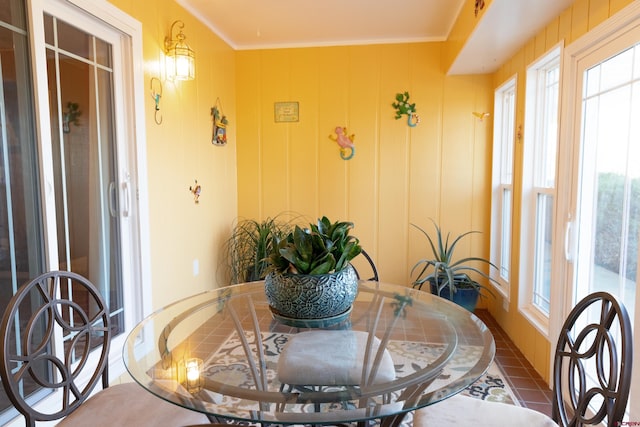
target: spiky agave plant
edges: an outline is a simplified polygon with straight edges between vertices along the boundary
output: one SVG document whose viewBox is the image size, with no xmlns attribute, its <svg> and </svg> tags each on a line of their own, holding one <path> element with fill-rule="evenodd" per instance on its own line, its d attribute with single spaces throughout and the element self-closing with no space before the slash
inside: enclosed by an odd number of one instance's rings
<svg viewBox="0 0 640 427">
<path fill-rule="evenodd" d="M 450 242 L 450 232 L 445 237 L 440 227 L 432 220 L 436 231 L 434 239 L 423 229 L 417 225 L 411 224 L 427 238 L 433 257 L 420 259 L 413 267 L 411 272 L 412 277 L 417 270 L 418 274 L 412 284 L 414 288 L 421 289 L 425 282 L 434 283 L 437 290 L 437 295 L 440 295 L 441 291 L 448 286 L 451 299 L 458 288 L 468 288 L 485 289 L 489 294 L 493 295 L 490 289 L 473 280 L 468 273 L 475 273 L 493 282 L 498 283 L 486 273 L 471 265 L 469 263 L 478 262 L 487 264 L 491 267 L 498 268 L 487 259 L 476 257 L 466 257 L 454 261 L 454 252 L 457 244 L 466 236 L 480 231 L 468 231 L 458 236 Z"/>
</svg>

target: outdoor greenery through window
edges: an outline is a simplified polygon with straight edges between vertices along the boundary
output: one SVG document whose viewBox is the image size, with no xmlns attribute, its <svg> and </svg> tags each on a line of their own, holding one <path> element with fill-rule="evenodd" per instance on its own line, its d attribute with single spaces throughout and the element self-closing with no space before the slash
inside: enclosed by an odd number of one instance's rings
<svg viewBox="0 0 640 427">
<path fill-rule="evenodd" d="M 511 253 L 511 237 L 513 190 L 513 149 L 515 138 L 516 77 L 515 77 L 497 89 L 495 96 L 495 109 L 493 169 L 491 243 L 491 260 L 498 268 L 497 277 L 493 278 L 501 285 L 498 289 L 502 294 L 508 297 L 509 289 Z M 497 273 L 492 273 L 492 277 Z"/>
</svg>

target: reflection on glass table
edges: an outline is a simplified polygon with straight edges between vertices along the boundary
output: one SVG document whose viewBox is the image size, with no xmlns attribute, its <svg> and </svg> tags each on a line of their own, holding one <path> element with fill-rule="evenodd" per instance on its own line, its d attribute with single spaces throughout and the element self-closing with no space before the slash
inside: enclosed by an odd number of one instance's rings
<svg viewBox="0 0 640 427">
<path fill-rule="evenodd" d="M 265 297 L 263 281 L 226 287 L 199 294 L 174 303 L 156 312 L 137 325 L 128 337 L 124 353 L 125 364 L 132 377 L 147 390 L 160 398 L 208 415 L 212 421 L 226 420 L 286 424 L 326 424 L 347 423 L 379 418 L 383 427 L 398 425 L 407 412 L 445 399 L 464 389 L 482 375 L 493 359 L 495 352 L 494 340 L 486 326 L 470 312 L 437 296 L 402 286 L 361 280 L 357 298 L 346 321 L 324 328 L 308 328 L 284 324 L 272 315 Z M 293 372 L 283 373 L 283 366 L 278 367 L 279 357 L 291 357 L 285 365 L 298 364 Z M 295 384 L 281 384 L 282 377 L 290 382 L 302 373 L 309 374 Z"/>
</svg>

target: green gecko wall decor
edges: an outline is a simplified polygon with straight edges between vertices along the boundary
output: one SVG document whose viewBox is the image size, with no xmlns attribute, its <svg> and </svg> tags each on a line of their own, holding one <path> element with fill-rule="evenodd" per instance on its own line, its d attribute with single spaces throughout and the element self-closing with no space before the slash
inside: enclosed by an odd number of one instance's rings
<svg viewBox="0 0 640 427">
<path fill-rule="evenodd" d="M 397 93 L 395 99 L 397 101 L 391 104 L 396 110 L 395 120 L 400 119 L 403 115 L 407 115 L 407 124 L 411 127 L 415 127 L 419 123 L 420 119 L 416 112 L 415 103 L 409 103 L 409 93 L 405 91 L 404 93 Z"/>
</svg>

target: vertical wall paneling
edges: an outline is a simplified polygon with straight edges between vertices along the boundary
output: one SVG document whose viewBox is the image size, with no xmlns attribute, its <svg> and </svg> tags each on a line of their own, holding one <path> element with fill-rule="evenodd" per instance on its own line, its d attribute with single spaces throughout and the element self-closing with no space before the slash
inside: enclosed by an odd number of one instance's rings
<svg viewBox="0 0 640 427">
<path fill-rule="evenodd" d="M 609 6 L 610 0 L 589 0 L 589 19 L 588 30 L 592 29 L 600 23 L 607 19 L 610 15 L 610 8 Z"/>
<path fill-rule="evenodd" d="M 381 120 L 381 116 L 389 113 L 378 108 L 382 101 L 380 93 L 377 89 L 381 83 L 381 74 L 379 56 L 380 46 L 369 46 L 350 50 L 348 84 L 352 100 L 348 112 L 348 131 L 355 134 L 356 155 L 348 161 L 349 165 L 351 190 L 348 196 L 348 217 L 352 219 L 356 225 L 355 231 L 361 238 L 361 242 L 366 251 L 377 260 L 378 256 L 378 238 L 377 225 L 379 216 L 378 197 L 379 179 L 376 172 L 380 163 L 378 138 Z"/>
<path fill-rule="evenodd" d="M 266 190 L 260 196 L 264 212 L 276 212 L 289 205 L 291 188 L 290 159 L 290 144 L 296 144 L 309 143 L 309 141 L 291 141 L 291 129 L 298 123 L 276 123 L 274 119 L 274 102 L 291 102 L 291 79 L 293 78 L 291 66 L 291 50 L 284 49 L 261 52 L 260 55 L 263 59 L 262 66 L 262 71 L 259 77 L 261 84 L 260 91 L 263 95 L 261 131 L 260 137 L 261 151 L 261 168 L 262 175 L 259 182 L 263 183 L 277 176 L 278 180 L 278 186 L 261 187 Z"/>
<path fill-rule="evenodd" d="M 322 133 L 318 123 L 319 83 L 323 77 L 318 63 L 320 59 L 311 52 L 302 50 L 300 54 L 300 60 L 291 61 L 291 84 L 289 101 L 299 103 L 300 118 L 298 123 L 280 124 L 289 128 L 290 132 L 289 152 L 290 166 L 288 170 L 290 186 L 289 209 L 298 210 L 301 206 L 310 207 L 310 212 L 317 212 L 319 208 L 318 191 L 321 164 L 313 157 L 308 154 L 317 152 L 320 144 L 328 144 L 328 137 L 322 138 Z"/>
<path fill-rule="evenodd" d="M 407 125 L 405 116 L 398 120 L 394 120 L 394 111 L 391 105 L 397 92 L 408 91 L 412 97 L 409 101 L 415 101 L 415 96 L 409 74 L 410 64 L 409 49 L 408 45 L 389 45 L 382 48 L 380 58 L 387 58 L 381 65 L 380 110 L 387 124 L 381 128 L 380 138 L 379 201 L 380 205 L 378 231 L 381 244 L 379 249 L 381 269 L 385 272 L 385 279 L 399 283 L 407 283 L 407 276 L 404 266 L 407 258 L 406 245 L 403 245 L 406 225 L 408 196 L 407 189 L 408 180 L 406 159 L 409 142 L 408 138 L 411 130 Z"/>
<path fill-rule="evenodd" d="M 319 201 L 318 212 L 314 212 L 315 216 L 321 216 L 325 215 L 334 220 L 347 218 L 347 208 L 345 200 L 350 190 L 349 172 L 351 167 L 350 161 L 345 161 L 341 158 L 337 144 L 329 139 L 336 126 L 345 126 L 351 131 L 348 112 L 350 103 L 355 102 L 349 91 L 350 47 L 334 47 L 316 51 L 321 78 L 318 83 L 319 93 L 318 113 L 319 121 L 318 137 L 319 173 L 319 183 L 317 191 L 317 196 Z"/>
<path fill-rule="evenodd" d="M 440 63 L 433 59 L 439 57 L 443 47 L 443 43 L 432 43 L 427 46 L 429 53 L 425 55 L 412 55 L 415 59 L 413 70 L 413 76 L 420 76 L 419 80 L 420 84 L 415 84 L 412 94 L 417 104 L 417 110 L 421 120 L 419 125 L 411 130 L 412 141 L 409 154 L 409 222 L 417 225 L 426 230 L 432 230 L 431 219 L 439 220 L 442 169 L 441 165 L 444 92 L 444 85 L 445 77 L 442 73 Z M 418 259 L 426 256 L 426 252 L 428 243 L 425 237 L 411 225 L 408 229 L 407 253 L 415 255 L 406 260 L 408 272 Z"/>
<path fill-rule="evenodd" d="M 236 149 L 238 158 L 242 160 L 244 166 L 242 173 L 238 173 L 237 179 L 238 183 L 238 193 L 243 196 L 238 198 L 238 212 L 249 218 L 260 218 L 262 210 L 261 185 L 262 169 L 261 154 L 262 144 L 259 144 L 262 128 L 263 115 L 262 102 L 263 96 L 261 92 L 260 76 L 261 72 L 261 55 L 248 55 L 243 52 L 237 52 L 237 80 L 242 83 L 237 86 L 238 94 L 253 98 L 254 103 L 243 103 L 237 118 L 237 136 Z"/>
<path fill-rule="evenodd" d="M 589 0 L 576 0 L 572 7 L 572 22 L 571 41 L 575 40 L 582 35 L 588 30 L 589 22 Z"/>
<path fill-rule="evenodd" d="M 559 32 L 560 19 L 561 18 L 557 17 L 548 24 L 545 32 L 547 49 L 544 51 L 548 50 L 548 47 L 556 44 L 559 40 L 558 36 Z"/>
<path fill-rule="evenodd" d="M 410 285 L 409 267 L 426 254 L 424 243 L 408 223 L 415 222 L 426 228 L 432 226 L 428 218 L 443 219 L 456 231 L 463 232 L 474 226 L 489 226 L 476 212 L 489 211 L 489 187 L 471 181 L 490 166 L 490 127 L 474 128 L 472 110 L 492 111 L 492 78 L 488 76 L 446 76 L 442 69 L 442 43 L 405 44 L 289 49 L 285 53 L 268 50 L 238 52 L 238 111 L 262 111 L 256 122 L 251 118 L 243 122 L 238 141 L 238 216 L 262 218 L 286 211 L 295 211 L 311 221 L 321 215 L 354 222 L 357 235 L 376 260 L 382 279 Z M 300 123 L 274 124 L 267 114 L 273 107 L 273 101 L 286 99 L 300 102 Z M 406 116 L 395 121 L 393 104 L 396 93 L 408 91 L 421 117 L 420 125 L 409 128 Z M 341 159 L 338 145 L 329 138 L 336 126 L 346 126 L 349 133 L 355 134 L 356 155 L 350 160 Z M 243 176 L 254 176 L 256 170 L 262 171 L 258 182 L 250 182 Z M 258 211 L 252 206 L 256 194 L 264 207 Z M 259 57 L 259 71 L 246 70 L 257 65 Z"/>
</svg>

